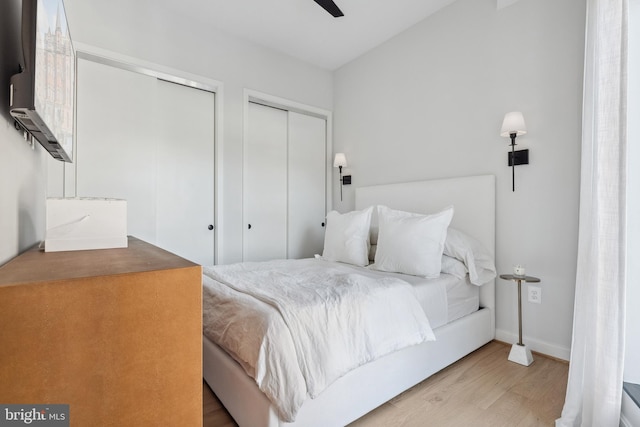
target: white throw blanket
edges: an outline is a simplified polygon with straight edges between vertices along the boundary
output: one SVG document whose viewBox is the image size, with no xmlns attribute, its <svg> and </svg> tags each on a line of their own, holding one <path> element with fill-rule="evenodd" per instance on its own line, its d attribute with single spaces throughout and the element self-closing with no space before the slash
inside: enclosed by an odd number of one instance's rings
<svg viewBox="0 0 640 427">
<path fill-rule="evenodd" d="M 204 282 L 203 309 L 205 335 L 227 350 L 256 381 L 259 387 L 271 399 L 284 421 L 293 421 L 298 410 L 308 395 L 314 398 L 334 381 L 356 367 L 401 348 L 435 339 L 427 318 L 416 298 L 413 288 L 406 282 L 393 278 L 376 279 L 355 273 L 338 265 L 321 260 L 308 259 L 304 260 L 282 260 L 259 263 L 247 263 L 204 268 Z"/>
</svg>

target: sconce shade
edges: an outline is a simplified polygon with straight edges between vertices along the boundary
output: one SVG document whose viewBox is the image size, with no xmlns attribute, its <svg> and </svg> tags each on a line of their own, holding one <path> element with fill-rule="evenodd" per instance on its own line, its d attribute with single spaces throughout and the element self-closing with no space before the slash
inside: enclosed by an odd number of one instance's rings
<svg viewBox="0 0 640 427">
<path fill-rule="evenodd" d="M 505 114 L 500 134 L 500 136 L 505 137 L 510 137 L 510 135 L 514 133 L 518 136 L 523 135 L 527 133 L 526 126 L 523 116 L 521 112 L 510 112 Z"/>
<path fill-rule="evenodd" d="M 345 167 L 347 166 L 347 162 L 346 157 L 344 153 L 336 153 L 335 155 L 333 167 Z"/>
</svg>

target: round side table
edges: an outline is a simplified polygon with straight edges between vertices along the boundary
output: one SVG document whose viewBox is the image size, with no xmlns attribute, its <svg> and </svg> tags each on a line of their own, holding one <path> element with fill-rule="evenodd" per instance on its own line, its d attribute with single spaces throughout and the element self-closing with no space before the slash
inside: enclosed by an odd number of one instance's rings
<svg viewBox="0 0 640 427">
<path fill-rule="evenodd" d="M 521 288 L 522 282 L 529 282 L 531 283 L 540 282 L 540 278 L 529 276 L 522 276 L 511 274 L 501 274 L 499 278 L 506 280 L 516 282 L 518 286 L 518 311 L 519 333 L 519 338 L 518 343 L 513 344 L 508 360 L 527 366 L 534 362 L 530 349 L 522 343 L 522 317 Z"/>
</svg>

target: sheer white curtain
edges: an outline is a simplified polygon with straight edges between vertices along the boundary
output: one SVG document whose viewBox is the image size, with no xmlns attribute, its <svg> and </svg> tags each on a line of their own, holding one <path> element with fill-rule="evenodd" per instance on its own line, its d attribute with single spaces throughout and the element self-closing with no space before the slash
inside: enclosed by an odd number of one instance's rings
<svg viewBox="0 0 640 427">
<path fill-rule="evenodd" d="M 574 426 L 615 427 L 619 426 L 624 362 L 625 252 L 626 114 L 627 11 L 627 0 L 587 0 L 587 16 L 584 87 L 579 239 L 572 347 L 567 392 L 561 419 L 556 420 L 556 426 Z"/>
</svg>

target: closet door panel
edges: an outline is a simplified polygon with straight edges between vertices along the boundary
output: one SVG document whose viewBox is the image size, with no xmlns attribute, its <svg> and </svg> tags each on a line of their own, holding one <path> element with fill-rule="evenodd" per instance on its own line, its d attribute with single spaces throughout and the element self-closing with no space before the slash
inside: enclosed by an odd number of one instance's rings
<svg viewBox="0 0 640 427">
<path fill-rule="evenodd" d="M 127 230 L 129 234 L 151 243 L 155 243 L 156 217 L 156 141 L 154 112 L 156 92 L 156 80 L 143 75 L 79 58 L 78 63 L 77 98 L 77 140 L 76 155 L 77 197 L 99 197 L 127 199 Z"/>
<path fill-rule="evenodd" d="M 323 224 L 326 213 L 325 175 L 326 167 L 326 120 L 294 112 L 289 112 L 288 205 L 288 258 L 306 258 L 322 253 L 324 234 Z"/>
<path fill-rule="evenodd" d="M 158 96 L 156 122 L 155 128 L 158 134 L 157 195 L 157 221 L 156 225 L 157 245 L 201 265 L 214 265 L 214 231 L 207 228 L 214 223 L 214 117 L 214 93 L 195 89 L 185 86 L 156 79 Z"/>
<path fill-rule="evenodd" d="M 287 112 L 282 110 L 253 103 L 248 104 L 248 131 L 245 155 L 244 176 L 244 253 L 243 257 L 245 261 L 257 261 L 282 258 L 287 257 L 287 125 Z"/>
</svg>

